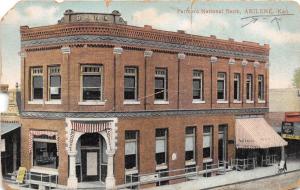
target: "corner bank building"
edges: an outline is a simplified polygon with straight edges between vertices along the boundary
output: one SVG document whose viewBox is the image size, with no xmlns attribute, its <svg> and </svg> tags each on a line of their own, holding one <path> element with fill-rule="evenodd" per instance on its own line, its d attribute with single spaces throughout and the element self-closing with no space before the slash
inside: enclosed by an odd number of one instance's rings
<svg viewBox="0 0 300 190">
<path fill-rule="evenodd" d="M 251 42 L 237 42 L 232 39 L 226 40 L 218 39 L 214 36 L 206 37 L 187 34 L 183 31 L 172 32 L 153 29 L 151 26 L 137 27 L 128 25 L 117 10 L 109 14 L 75 12 L 67 10 L 57 24 L 38 27 L 21 26 L 21 68 L 22 94 L 21 165 L 31 172 L 58 176 L 58 183 L 68 188 L 79 188 L 82 184 L 97 183 L 109 189 L 128 183 L 143 182 L 142 187 L 149 187 L 157 185 L 157 178 L 179 174 L 162 172 L 185 168 L 196 168 L 200 171 L 205 167 L 228 161 L 235 157 L 235 150 L 237 143 L 235 125 L 238 118 L 262 118 L 268 110 L 268 65 L 269 45 L 261 45 Z M 170 178 L 165 184 L 177 183 L 184 180 L 177 178 Z"/>
</svg>

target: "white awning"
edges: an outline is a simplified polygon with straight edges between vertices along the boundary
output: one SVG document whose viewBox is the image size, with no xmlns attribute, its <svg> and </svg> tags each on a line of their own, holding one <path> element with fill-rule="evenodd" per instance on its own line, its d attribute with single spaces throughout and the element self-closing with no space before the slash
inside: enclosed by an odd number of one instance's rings
<svg viewBox="0 0 300 190">
<path fill-rule="evenodd" d="M 266 122 L 264 118 L 244 118 L 242 119 L 236 119 L 235 133 L 236 137 L 236 148 L 243 148 L 252 149 L 259 148 L 261 149 L 273 147 L 279 147 L 286 146 L 288 143 L 276 133 L 270 125 Z"/>
<path fill-rule="evenodd" d="M 20 127 L 21 125 L 18 123 L 5 123 L 1 122 L 1 135 L 3 135 L 12 131 Z"/>
</svg>

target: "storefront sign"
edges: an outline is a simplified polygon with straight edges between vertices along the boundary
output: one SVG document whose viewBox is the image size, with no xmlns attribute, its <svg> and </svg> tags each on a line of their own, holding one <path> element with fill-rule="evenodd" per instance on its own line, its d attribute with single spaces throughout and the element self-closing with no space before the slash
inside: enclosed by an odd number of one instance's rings
<svg viewBox="0 0 300 190">
<path fill-rule="evenodd" d="M 144 182 L 153 181 L 157 179 L 158 178 L 158 174 L 151 174 L 153 175 L 149 175 L 141 176 L 140 178 L 140 182 Z"/>
<path fill-rule="evenodd" d="M 298 135 L 282 134 L 282 137 L 286 139 L 299 140 L 300 140 L 300 136 Z"/>
<path fill-rule="evenodd" d="M 17 177 L 16 182 L 21 183 L 25 182 L 24 181 L 24 180 L 26 173 L 26 168 L 24 167 L 19 167 L 18 173 Z"/>
</svg>

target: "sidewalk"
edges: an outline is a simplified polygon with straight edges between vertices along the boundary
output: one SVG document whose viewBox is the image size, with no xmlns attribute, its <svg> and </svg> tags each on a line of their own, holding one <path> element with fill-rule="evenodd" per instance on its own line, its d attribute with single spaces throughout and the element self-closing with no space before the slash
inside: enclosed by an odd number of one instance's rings
<svg viewBox="0 0 300 190">
<path fill-rule="evenodd" d="M 149 190 L 196 190 L 212 188 L 231 184 L 239 183 L 266 177 L 271 176 L 273 176 L 277 174 L 277 165 L 272 165 L 274 166 L 264 167 L 260 167 L 256 168 L 253 170 L 242 171 L 238 171 L 234 170 L 226 173 L 225 175 L 221 175 L 210 177 L 198 177 L 198 178 L 194 180 L 181 183 L 163 186 L 153 188 L 149 188 Z M 288 172 L 299 170 L 300 170 L 300 160 L 292 160 L 287 162 L 287 166 Z"/>
</svg>

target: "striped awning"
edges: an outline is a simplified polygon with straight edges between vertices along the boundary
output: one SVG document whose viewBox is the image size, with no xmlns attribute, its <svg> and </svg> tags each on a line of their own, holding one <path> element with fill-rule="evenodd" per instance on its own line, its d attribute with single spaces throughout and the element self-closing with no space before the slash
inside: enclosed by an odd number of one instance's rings
<svg viewBox="0 0 300 190">
<path fill-rule="evenodd" d="M 240 119 L 236 119 L 235 133 L 236 137 L 236 148 L 240 148 L 255 149 L 257 148 L 262 149 L 274 147 L 279 147 L 286 146 L 287 142 L 276 133 L 270 125 L 266 122 L 264 118 L 242 118 Z"/>
<path fill-rule="evenodd" d="M 29 153 L 33 152 L 32 151 L 33 142 L 33 138 L 37 136 L 41 136 L 43 135 L 51 137 L 55 137 L 56 141 L 57 153 L 58 156 L 59 149 L 59 145 L 58 136 L 57 132 L 53 131 L 35 130 L 30 130 L 29 133 Z"/>
<path fill-rule="evenodd" d="M 103 131 L 109 128 L 111 128 L 111 122 L 105 121 L 71 121 L 72 125 L 71 126 L 72 130 L 85 133 L 94 133 Z"/>
</svg>

